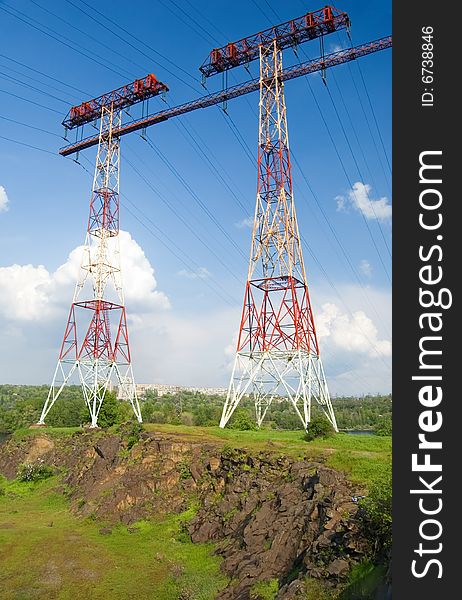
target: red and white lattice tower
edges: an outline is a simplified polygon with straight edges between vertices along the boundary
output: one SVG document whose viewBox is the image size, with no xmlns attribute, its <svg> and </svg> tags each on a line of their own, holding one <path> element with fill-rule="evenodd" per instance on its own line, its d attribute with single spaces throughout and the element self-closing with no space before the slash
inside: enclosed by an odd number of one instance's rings
<svg viewBox="0 0 462 600">
<path fill-rule="evenodd" d="M 111 104 L 101 106 L 100 119 L 100 131 L 87 231 L 79 274 L 58 360 L 52 383 L 38 423 L 43 425 L 50 410 L 59 397 L 65 385 L 76 379 L 80 382 L 84 398 L 91 417 L 91 427 L 97 427 L 98 417 L 106 392 L 114 384 L 118 385 L 120 397 L 130 402 L 137 420 L 141 423 L 141 414 L 133 376 L 121 276 L 119 238 L 119 180 L 120 146 L 119 139 L 113 136 L 113 130 L 120 128 L 122 109 Z"/>
<path fill-rule="evenodd" d="M 257 196 L 249 268 L 236 355 L 229 388 L 219 427 L 225 427 L 242 398 L 247 395 L 254 398 L 257 422 L 260 426 L 274 398 L 286 397 L 292 404 L 306 430 L 311 419 L 311 407 L 314 400 L 318 404 L 336 431 L 336 422 L 323 369 L 308 288 L 294 203 L 284 90 L 282 79 L 282 52 L 275 39 L 273 43 L 260 45 L 260 98 Z"/>
</svg>

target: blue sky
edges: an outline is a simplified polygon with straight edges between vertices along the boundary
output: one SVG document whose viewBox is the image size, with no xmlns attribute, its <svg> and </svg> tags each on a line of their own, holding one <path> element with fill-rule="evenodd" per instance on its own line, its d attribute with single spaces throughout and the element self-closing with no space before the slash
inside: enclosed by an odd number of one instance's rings
<svg viewBox="0 0 462 600">
<path fill-rule="evenodd" d="M 297 0 L 238 0 L 232 3 L 215 0 L 157 0 L 131 3 L 101 0 L 96 13 L 88 1 L 0 0 L 0 338 L 0 382 L 47 383 L 51 378 L 71 298 L 75 250 L 84 240 L 95 148 L 80 154 L 80 165 L 56 154 L 63 143 L 61 122 L 71 106 L 152 72 L 171 87 L 166 101 L 172 105 L 203 95 L 198 68 L 213 48 L 322 6 Z M 122 139 L 121 191 L 123 204 L 121 226 L 125 233 L 127 296 L 135 374 L 138 380 L 197 385 L 227 385 L 247 270 L 251 229 L 246 225 L 255 208 L 258 92 L 228 102 L 228 116 L 215 106 L 148 129 L 149 144 L 136 133 Z M 391 387 L 390 355 L 391 139 L 391 51 L 387 50 L 327 72 L 327 90 L 318 74 L 288 82 L 285 88 L 297 212 L 303 240 L 304 255 L 326 373 L 333 394 L 387 392 Z M 390 1 L 337 3 L 336 7 L 350 13 L 354 45 L 391 34 Z M 326 53 L 349 45 L 344 32 L 326 37 Z M 318 42 L 307 43 L 300 50 L 300 60 L 319 55 Z M 229 84 L 249 78 L 244 68 L 230 73 Z M 221 76 L 208 80 L 208 91 L 220 89 Z M 286 67 L 298 61 L 289 49 L 283 54 Z M 150 101 L 151 112 L 164 106 L 160 99 Z M 257 63 L 250 70 L 257 76 Z"/>
</svg>

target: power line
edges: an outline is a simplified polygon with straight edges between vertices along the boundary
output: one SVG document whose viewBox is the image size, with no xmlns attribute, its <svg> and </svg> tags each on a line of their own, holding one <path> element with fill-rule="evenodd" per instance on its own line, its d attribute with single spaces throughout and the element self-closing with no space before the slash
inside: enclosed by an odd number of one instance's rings
<svg viewBox="0 0 462 600">
<path fill-rule="evenodd" d="M 337 157 L 339 161 L 346 179 L 350 187 L 354 193 L 354 189 L 344 163 L 330 129 L 319 104 L 308 78 L 304 76 L 306 82 L 316 105 L 335 151 Z M 369 226 L 363 213 L 360 211 L 362 217 L 370 236 L 386 275 L 389 281 L 391 282 L 389 275 Z"/>
<path fill-rule="evenodd" d="M 27 78 L 27 83 L 25 82 L 28 88 L 29 81 L 33 81 L 53 90 L 66 95 L 74 99 L 76 95 L 71 95 L 70 93 L 55 86 L 47 83 L 37 78 L 33 77 L 18 70 L 3 64 L 4 65 L 0 65 L 1 69 L 6 69 L 16 74 Z M 10 75 L 7 76 L 11 77 Z"/>
<path fill-rule="evenodd" d="M 24 13 L 8 5 L 0 5 L 0 9 L 29 26 L 47 36 L 53 40 L 67 47 L 94 62 L 118 75 L 125 80 L 127 76 L 114 69 L 78 48 L 75 48 L 75 43 L 67 37 L 63 36 L 54 30 L 36 20 L 29 17 Z M 27 17 L 25 19 L 6 9 L 5 6 L 13 10 L 24 17 Z M 43 29 L 47 29 L 52 33 L 49 33 Z M 38 23 L 38 25 L 34 25 L 34 23 Z"/>
<path fill-rule="evenodd" d="M 180 263 L 192 272 L 194 272 L 194 263 L 192 267 L 173 250 L 157 235 L 153 232 L 151 228 L 136 215 L 129 207 L 125 205 L 125 209 L 156 239 L 162 244 L 178 259 Z M 198 279 L 208 287 L 220 298 L 227 304 L 234 308 L 236 301 L 233 301 L 232 297 L 228 295 L 228 298 L 211 285 L 208 279 L 199 277 Z M 127 197 L 126 195 L 122 194 L 125 200 L 129 202 L 133 206 L 135 206 Z M 212 280 L 215 285 L 222 287 L 214 280 Z M 202 268 L 195 262 L 196 268 Z M 141 212 L 139 208 L 135 208 Z M 146 217 L 145 213 L 142 214 Z M 231 301 L 228 299 L 231 298 Z"/>
<path fill-rule="evenodd" d="M 119 29 L 155 54 L 161 57 L 162 59 L 171 64 L 177 69 L 184 73 L 198 83 L 196 79 L 192 75 L 165 56 L 131 33 L 119 24 L 83 0 L 79 0 L 83 4 L 114 25 Z M 122 37 L 100 21 L 83 9 L 75 4 L 72 0 L 65 0 L 75 8 L 100 25 L 114 34 L 117 38 L 125 43 L 150 60 L 154 60 L 142 50 Z M 197 89 L 178 75 L 157 61 L 153 61 L 158 64 L 167 72 L 187 86 L 197 91 Z"/>
<path fill-rule="evenodd" d="M 172 4 L 180 11 L 180 15 L 176 14 L 171 7 L 162 0 L 157 0 L 178 19 L 201 37 L 205 34 L 207 36 L 212 40 L 212 43 L 219 43 L 216 38 L 215 38 L 204 28 L 190 15 L 182 8 L 179 7 L 174 0 L 170 0 L 171 4 Z M 185 19 L 181 16 L 181 12 L 187 14 L 190 20 Z M 199 33 L 195 27 L 191 24 L 191 22 L 195 24 L 197 28 L 205 33 L 203 34 Z"/>
<path fill-rule="evenodd" d="M 325 86 L 332 104 L 333 108 L 338 120 L 342 131 L 346 141 L 354 162 L 360 178 L 363 182 L 365 181 L 360 169 L 358 162 L 354 153 L 348 137 L 334 101 L 332 95 L 328 86 Z M 366 189 L 366 197 L 379 227 L 384 243 L 390 257 L 391 259 L 391 252 L 380 223 L 380 220 L 376 214 L 373 202 L 370 199 Z M 386 266 L 383 264 L 384 268 Z"/>
<path fill-rule="evenodd" d="M 389 179 L 384 167 L 377 143 L 374 135 L 372 129 L 367 111 L 365 110 L 364 103 L 358 88 L 351 64 L 348 61 L 347 65 L 350 75 L 350 79 L 352 83 L 355 90 L 368 131 L 374 147 L 383 176 L 389 192 L 391 192 L 391 188 Z M 350 39 L 350 46 L 352 43 Z"/>
<path fill-rule="evenodd" d="M 4 79 L 11 82 L 21 86 L 23 89 L 26 83 L 28 89 L 31 89 L 36 91 L 62 103 L 67 105 L 70 103 L 65 100 L 54 95 L 44 91 L 38 88 L 18 79 L 0 71 L 0 75 L 2 75 Z"/>
<path fill-rule="evenodd" d="M 199 197 L 172 163 L 167 159 L 165 155 L 161 153 L 155 144 L 146 136 L 144 139 L 174 175 L 176 176 L 183 186 L 196 201 L 202 209 L 225 237 L 236 250 L 240 254 L 245 258 L 245 256 L 241 249 L 231 237 L 204 203 Z"/>
<path fill-rule="evenodd" d="M 215 174 L 216 178 L 223 184 L 247 216 L 247 210 L 243 203 L 223 177 L 208 155 L 202 148 L 191 134 L 186 126 L 180 121 L 179 123 L 175 121 L 175 126 L 179 129 L 181 134 L 185 137 L 199 156 L 205 161 L 211 172 Z"/>
<path fill-rule="evenodd" d="M 38 127 L 9 118 L 2 115 L 0 115 L 0 118 L 13 123 L 18 124 L 25 127 L 39 131 L 46 134 L 60 138 L 63 137 L 57 134 Z"/>
<path fill-rule="evenodd" d="M 202 245 L 206 248 L 209 253 L 213 255 L 216 259 L 230 274 L 235 280 L 241 283 L 240 279 L 232 272 L 226 264 L 219 256 L 197 233 L 191 226 L 170 204 L 145 176 L 125 157 L 124 159 L 129 165 L 152 191 L 156 194 L 167 207 L 183 224 Z"/>
<path fill-rule="evenodd" d="M 53 112 L 60 115 L 62 114 L 61 111 L 56 110 L 52 108 L 28 99 L 8 91 L 1 89 L 0 88 L 0 92 L 7 94 L 11 96 L 27 102 L 35 105 L 39 107 Z"/>
<path fill-rule="evenodd" d="M 42 6 L 35 0 L 28 0 L 32 3 L 47 13 L 53 16 L 70 27 L 98 44 L 108 50 L 112 53 L 120 57 L 136 66 L 138 68 L 144 71 L 146 69 L 125 55 L 111 47 L 106 44 L 99 39 L 91 35 L 86 31 L 82 30 L 60 16 L 53 12 Z"/>
<path fill-rule="evenodd" d="M 8 60 L 25 68 L 43 76 L 54 81 L 59 83 L 76 91 L 84 95 L 88 96 L 91 94 L 82 90 L 64 82 L 38 70 L 27 65 L 4 54 L 0 53 L 0 57 Z"/>
<path fill-rule="evenodd" d="M 32 149 L 58 157 L 59 155 L 55 152 L 50 151 L 30 144 L 17 140 L 1 135 L 0 134 L 0 138 L 13 143 L 27 147 L 31 149 Z"/>
<path fill-rule="evenodd" d="M 345 99 L 345 95 L 342 91 L 333 72 L 330 73 L 330 78 L 334 83 L 337 93 L 340 98 L 343 109 L 351 129 L 357 145 L 359 149 L 362 159 L 367 171 L 369 179 L 371 182 L 373 187 L 377 192 L 380 196 L 379 186 L 377 186 L 376 181 L 371 169 L 362 144 L 359 138 L 357 130 L 353 122 L 351 117 L 349 108 L 347 106 Z"/>
<path fill-rule="evenodd" d="M 385 147 L 383 139 L 377 120 L 373 106 L 363 75 L 361 67 L 358 62 L 357 66 L 366 94 L 371 111 L 377 130 L 382 147 L 388 167 L 391 175 L 392 171 L 391 166 Z"/>
<path fill-rule="evenodd" d="M 188 0 L 184 0 L 200 17 L 203 21 L 208 23 L 217 33 L 225 39 L 227 39 L 229 36 L 219 29 L 218 29 L 216 25 L 209 20 L 207 16 Z"/>
</svg>

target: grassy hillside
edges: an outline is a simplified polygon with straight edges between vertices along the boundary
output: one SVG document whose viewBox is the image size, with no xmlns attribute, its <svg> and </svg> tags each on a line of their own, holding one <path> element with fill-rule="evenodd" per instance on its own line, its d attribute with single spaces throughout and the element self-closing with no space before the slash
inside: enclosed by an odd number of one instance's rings
<svg viewBox="0 0 462 600">
<path fill-rule="evenodd" d="M 185 599 L 212 600 L 226 584 L 226 578 L 219 570 L 219 558 L 212 555 L 213 549 L 209 544 L 193 544 L 182 531 L 181 523 L 192 516 L 192 512 L 169 517 L 158 522 L 141 522 L 131 529 L 121 525 L 104 530 L 104 523 L 78 519 L 70 513 L 64 494 L 56 491 L 58 480 L 54 477 L 45 481 L 34 483 L 0 482 L 0 527 L 0 597 L 4 600 L 56 599 L 63 600 L 106 600 L 110 598 L 162 600 Z"/>
<path fill-rule="evenodd" d="M 193 544 L 183 525 L 196 514 L 193 507 L 185 513 L 139 522 L 132 527 L 110 525 L 94 518 L 79 518 L 70 511 L 65 488 L 55 476 L 36 483 L 0 480 L 0 598 L 6 600 L 52 599 L 65 600 L 147 599 L 164 600 L 212 600 L 229 582 L 220 569 L 220 558 L 213 554 L 214 547 L 210 544 Z M 259 430 L 249 431 L 179 425 L 147 424 L 145 430 L 165 440 L 200 442 L 216 445 L 224 455 L 233 448 L 245 448 L 248 453 L 268 452 L 277 457 L 285 454 L 293 459 L 320 462 L 347 474 L 350 479 L 360 484 L 365 493 L 382 474 L 388 472 L 391 464 L 391 437 L 340 434 L 307 442 L 302 431 Z M 18 429 L 13 435 L 13 442 L 27 442 L 27 438 L 46 435 L 52 438 L 65 438 L 75 433 L 79 428 Z M 93 433 L 92 440 L 105 437 L 107 429 Z"/>
<path fill-rule="evenodd" d="M 146 424 L 143 429 L 152 433 L 157 432 L 195 441 L 212 442 L 222 447 L 245 448 L 256 452 L 267 451 L 277 454 L 284 454 L 301 459 L 306 459 L 323 462 L 328 466 L 346 473 L 352 481 L 369 485 L 386 469 L 391 468 L 391 437 L 370 435 L 362 436 L 340 433 L 324 439 L 319 439 L 309 442 L 305 440 L 303 431 L 273 430 L 242 431 L 215 427 L 201 427 L 165 424 Z M 47 435 L 58 436 L 70 435 L 80 428 L 46 428 Z M 18 438 L 34 435 L 42 435 L 43 429 L 20 429 L 13 434 Z"/>
</svg>

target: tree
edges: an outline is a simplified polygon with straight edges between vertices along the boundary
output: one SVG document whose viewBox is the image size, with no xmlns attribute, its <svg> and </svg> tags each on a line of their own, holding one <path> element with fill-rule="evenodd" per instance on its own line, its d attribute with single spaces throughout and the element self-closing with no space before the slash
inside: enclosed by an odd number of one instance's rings
<svg viewBox="0 0 462 600">
<path fill-rule="evenodd" d="M 257 430 L 258 427 L 254 420 L 250 415 L 248 411 L 243 408 L 236 410 L 233 415 L 232 419 L 229 426 L 231 429 L 242 430 Z"/>
<path fill-rule="evenodd" d="M 381 417 L 376 425 L 374 429 L 375 434 L 381 436 L 392 436 L 392 421 L 391 416 L 387 415 L 388 416 Z"/>
<path fill-rule="evenodd" d="M 115 392 L 111 392 L 107 391 L 105 394 L 104 399 L 101 406 L 98 417 L 98 425 L 103 428 L 109 427 L 119 422 L 119 418 L 120 414 L 119 407 L 120 402 L 117 400 Z"/>
<path fill-rule="evenodd" d="M 307 432 L 305 437 L 307 441 L 311 441 L 317 438 L 325 438 L 334 435 L 334 430 L 330 422 L 323 416 L 319 415 L 320 416 L 316 416 L 310 421 Z"/>
<path fill-rule="evenodd" d="M 361 510 L 359 515 L 367 538 L 373 541 L 373 553 L 376 557 L 387 553 L 391 546 L 392 536 L 392 483 L 391 468 L 382 472 L 376 479 L 370 489 L 367 497 L 360 501 Z"/>
</svg>

